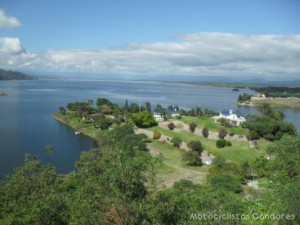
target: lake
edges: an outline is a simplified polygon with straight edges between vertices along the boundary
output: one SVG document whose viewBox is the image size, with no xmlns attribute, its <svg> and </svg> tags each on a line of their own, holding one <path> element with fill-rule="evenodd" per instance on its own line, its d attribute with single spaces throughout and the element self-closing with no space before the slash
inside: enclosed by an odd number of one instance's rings
<svg viewBox="0 0 300 225">
<path fill-rule="evenodd" d="M 160 104 L 165 107 L 169 105 L 177 105 L 182 108 L 187 109 L 198 106 L 204 109 L 206 108 L 218 111 L 225 109 L 237 109 L 245 115 L 252 113 L 257 113 L 255 108 L 234 105 L 239 93 L 255 94 L 253 91 L 246 89 L 241 89 L 240 92 L 235 92 L 228 88 L 204 86 L 159 82 L 127 81 L 87 81 L 65 80 L 31 80 L 29 81 L 0 81 L 0 91 L 9 94 L 0 98 L 0 178 L 3 178 L 5 174 L 10 174 L 14 168 L 22 165 L 25 153 L 34 153 L 44 162 L 54 164 L 60 173 L 66 173 L 74 170 L 74 162 L 80 158 L 80 152 L 95 147 L 95 143 L 89 138 L 83 135 L 75 135 L 74 130 L 58 122 L 52 118 L 52 115 L 57 112 L 60 106 L 66 106 L 67 103 L 77 101 L 86 101 L 91 98 L 95 102 L 97 98 L 104 97 L 118 104 L 123 104 L 127 98 L 129 102 L 141 103 L 143 104 L 147 101 L 153 105 Z M 287 121 L 293 122 L 300 131 L 300 109 L 278 109 L 285 113 Z M 45 153 L 44 149 L 50 143 L 54 149 L 54 154 L 50 156 Z"/>
</svg>

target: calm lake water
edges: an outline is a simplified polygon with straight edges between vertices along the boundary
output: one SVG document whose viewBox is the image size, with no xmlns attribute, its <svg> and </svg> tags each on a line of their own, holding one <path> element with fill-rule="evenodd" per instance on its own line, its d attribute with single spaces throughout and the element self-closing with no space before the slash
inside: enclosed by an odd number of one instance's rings
<svg viewBox="0 0 300 225">
<path fill-rule="evenodd" d="M 235 101 L 240 93 L 246 93 L 253 94 L 254 92 L 247 89 L 243 89 L 239 92 L 235 92 L 228 88 L 201 86 L 156 82 L 126 81 L 82 81 L 60 80 L 36 80 L 32 81 L 0 81 L 0 92 L 4 92 L 9 95 L 0 98 L 0 178 L 3 178 L 5 174 L 10 174 L 14 168 L 22 165 L 25 153 L 33 153 L 38 155 L 41 160 L 55 165 L 59 173 L 66 173 L 74 170 L 74 162 L 79 159 L 80 152 L 95 147 L 95 143 L 89 138 L 82 135 L 75 135 L 74 130 L 66 126 L 61 124 L 52 118 L 52 115 L 57 112 L 60 106 L 66 106 L 67 103 L 77 101 L 85 101 L 92 98 L 95 102 L 98 97 L 105 97 L 118 104 L 123 104 L 127 98 L 129 102 L 142 103 L 149 101 L 154 107 L 157 103 L 164 106 L 175 105 L 187 109 L 198 106 L 202 108 L 212 109 L 218 111 L 224 109 L 237 109 L 245 115 L 252 113 L 257 113 L 256 109 L 249 107 L 239 107 L 235 105 Z M 285 113 L 287 121 L 293 122 L 300 131 L 300 109 L 280 109 Z M 54 150 L 54 154 L 50 156 L 44 153 L 45 146 L 49 144 L 53 145 Z"/>
</svg>

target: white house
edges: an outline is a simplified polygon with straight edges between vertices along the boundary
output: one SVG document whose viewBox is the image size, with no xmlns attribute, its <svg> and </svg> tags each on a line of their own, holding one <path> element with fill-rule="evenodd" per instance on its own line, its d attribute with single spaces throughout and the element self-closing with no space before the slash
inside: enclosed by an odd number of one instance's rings
<svg viewBox="0 0 300 225">
<path fill-rule="evenodd" d="M 239 126 L 240 125 L 246 121 L 246 118 L 244 117 L 238 112 L 237 111 L 235 112 L 231 109 L 229 110 L 224 110 L 220 112 L 218 116 L 214 116 L 215 122 L 217 123 L 219 118 L 224 118 L 230 121 L 232 124 L 233 125 Z"/>
<path fill-rule="evenodd" d="M 164 116 L 162 114 L 155 112 L 153 112 L 153 116 L 154 116 L 156 122 L 160 122 L 164 121 Z"/>
</svg>

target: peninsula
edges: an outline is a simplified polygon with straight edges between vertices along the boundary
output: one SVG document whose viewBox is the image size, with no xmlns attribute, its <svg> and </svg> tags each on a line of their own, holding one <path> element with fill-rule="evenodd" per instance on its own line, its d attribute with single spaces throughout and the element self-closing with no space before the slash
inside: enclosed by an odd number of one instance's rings
<svg viewBox="0 0 300 225">
<path fill-rule="evenodd" d="M 28 80 L 37 79 L 32 76 L 27 74 L 26 74 L 22 72 L 8 70 L 0 69 L 0 80 Z"/>
</svg>

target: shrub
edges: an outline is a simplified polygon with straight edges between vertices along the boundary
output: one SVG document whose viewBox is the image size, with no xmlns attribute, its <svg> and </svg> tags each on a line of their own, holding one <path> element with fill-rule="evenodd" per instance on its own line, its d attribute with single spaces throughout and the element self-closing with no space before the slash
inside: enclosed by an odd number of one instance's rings
<svg viewBox="0 0 300 225">
<path fill-rule="evenodd" d="M 170 122 L 168 125 L 169 130 L 174 130 L 175 126 L 173 122 Z"/>
<path fill-rule="evenodd" d="M 161 133 L 160 132 L 155 130 L 153 133 L 153 139 L 160 139 L 161 137 Z"/>
<path fill-rule="evenodd" d="M 227 134 L 227 132 L 226 128 L 222 127 L 221 127 L 219 131 L 219 134 L 218 135 L 220 139 L 224 139 Z"/>
<path fill-rule="evenodd" d="M 226 141 L 225 146 L 229 146 L 227 147 L 232 146 L 232 143 L 230 141 Z"/>
<path fill-rule="evenodd" d="M 219 148 L 224 148 L 226 144 L 226 141 L 224 139 L 220 139 L 216 141 L 216 147 Z"/>
<path fill-rule="evenodd" d="M 209 131 L 207 127 L 204 127 L 202 131 L 202 134 L 206 139 L 209 135 Z"/>
<path fill-rule="evenodd" d="M 201 142 L 199 141 L 190 141 L 187 145 L 191 150 L 199 153 L 200 155 L 203 150 L 203 147 Z"/>
<path fill-rule="evenodd" d="M 189 128 L 192 133 L 194 133 L 195 129 L 197 126 L 194 122 L 192 122 L 189 124 Z"/>
<path fill-rule="evenodd" d="M 201 166 L 202 164 L 202 163 L 199 153 L 194 151 L 186 151 L 182 156 L 182 161 L 188 165 L 193 166 Z"/>
<path fill-rule="evenodd" d="M 236 134 L 234 132 L 230 132 L 229 135 L 230 136 L 232 137 Z"/>
<path fill-rule="evenodd" d="M 172 146 L 179 148 L 182 142 L 183 141 L 179 138 L 178 137 L 174 137 L 170 142 L 174 145 Z"/>
</svg>

